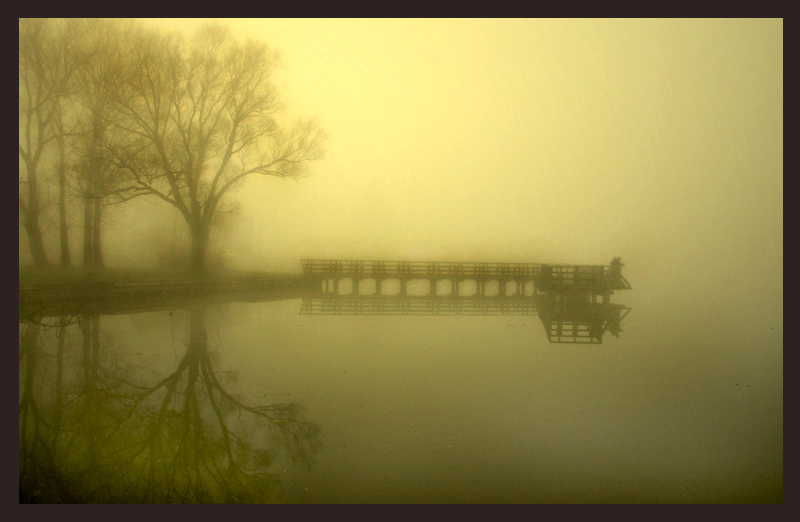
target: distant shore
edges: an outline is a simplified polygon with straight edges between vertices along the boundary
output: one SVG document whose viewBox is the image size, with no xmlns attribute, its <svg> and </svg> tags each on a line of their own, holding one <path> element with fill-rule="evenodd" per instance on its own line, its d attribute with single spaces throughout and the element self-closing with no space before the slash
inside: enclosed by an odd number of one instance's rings
<svg viewBox="0 0 800 522">
<path fill-rule="evenodd" d="M 19 320 L 25 321 L 31 318 L 64 314 L 77 315 L 98 313 L 103 314 L 128 313 L 138 311 L 172 309 L 214 301 L 219 302 L 242 301 L 256 302 L 280 299 L 298 298 L 312 288 L 312 283 L 300 273 L 226 271 L 210 272 L 201 278 L 188 271 L 135 270 L 112 268 L 93 269 L 53 267 L 43 269 L 19 267 Z"/>
<path fill-rule="evenodd" d="M 19 285 L 57 285 L 75 283 L 111 283 L 120 284 L 171 281 L 193 281 L 201 279 L 232 281 L 245 281 L 255 279 L 267 279 L 287 281 L 301 281 L 304 277 L 302 273 L 228 270 L 209 271 L 205 276 L 200 277 L 188 270 L 164 269 L 139 269 L 108 267 L 96 268 L 70 267 L 53 266 L 42 268 L 38 268 L 31 266 L 19 266 Z"/>
</svg>

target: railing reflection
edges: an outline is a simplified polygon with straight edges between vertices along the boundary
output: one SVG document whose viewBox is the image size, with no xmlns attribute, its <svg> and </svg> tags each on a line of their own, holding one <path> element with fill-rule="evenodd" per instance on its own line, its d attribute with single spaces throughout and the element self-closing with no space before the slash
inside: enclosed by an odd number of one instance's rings
<svg viewBox="0 0 800 522">
<path fill-rule="evenodd" d="M 431 262 L 329 260 L 302 260 L 303 270 L 314 292 L 303 296 L 302 315 L 539 315 L 549 341 L 555 343 L 580 343 L 601 344 L 606 330 L 619 337 L 620 324 L 631 308 L 610 302 L 610 296 L 617 290 L 626 290 L 631 288 L 621 272 L 622 262 L 615 257 L 608 265 L 560 265 L 513 263 Z M 385 290 L 390 284 L 398 288 L 393 292 Z M 374 287 L 365 291 L 361 283 Z"/>
<path fill-rule="evenodd" d="M 599 301 L 590 292 L 578 292 L 566 294 L 536 294 L 530 296 L 493 297 L 479 296 L 475 297 L 409 296 L 370 296 L 326 294 L 318 294 L 303 298 L 300 314 L 305 315 L 539 315 L 550 343 L 577 343 L 602 344 L 604 333 L 609 332 L 616 337 L 620 335 L 622 321 L 631 309 L 627 306 Z"/>
<path fill-rule="evenodd" d="M 301 309 L 302 315 L 512 315 L 527 315 L 536 313 L 536 301 L 531 297 L 485 298 L 459 297 L 455 298 L 445 297 L 415 296 L 342 296 L 328 294 L 323 296 L 304 297 Z"/>
</svg>

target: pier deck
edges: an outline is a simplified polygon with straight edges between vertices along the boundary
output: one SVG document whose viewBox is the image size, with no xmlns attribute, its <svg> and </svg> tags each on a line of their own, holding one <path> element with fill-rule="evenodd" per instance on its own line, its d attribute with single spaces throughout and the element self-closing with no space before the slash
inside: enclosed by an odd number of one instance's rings
<svg viewBox="0 0 800 522">
<path fill-rule="evenodd" d="M 441 262 L 396 261 L 319 260 L 305 259 L 301 261 L 304 275 L 321 285 L 321 292 L 338 294 L 341 281 L 348 280 L 352 282 L 351 294 L 360 295 L 359 283 L 364 280 L 374 280 L 376 284 L 375 295 L 381 295 L 382 282 L 389 280 L 397 280 L 401 283 L 400 294 L 406 295 L 407 282 L 414 280 L 429 280 L 429 295 L 438 296 L 436 285 L 438 281 L 449 280 L 452 284 L 449 295 L 458 295 L 459 287 L 462 282 L 473 281 L 477 283 L 477 295 L 484 295 L 487 282 L 497 281 L 501 295 L 506 295 L 509 283 L 514 283 L 511 294 L 532 296 L 539 289 L 545 291 L 566 291 L 572 289 L 586 290 L 599 295 L 631 288 L 626 279 L 611 265 L 580 265 L 521 263 Z"/>
</svg>

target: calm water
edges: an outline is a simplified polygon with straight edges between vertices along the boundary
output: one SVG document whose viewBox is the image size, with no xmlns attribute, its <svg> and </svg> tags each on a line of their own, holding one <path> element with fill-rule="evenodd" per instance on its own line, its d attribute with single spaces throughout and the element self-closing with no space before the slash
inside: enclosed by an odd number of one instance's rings
<svg viewBox="0 0 800 522">
<path fill-rule="evenodd" d="M 36 346 L 35 366 L 26 355 L 20 362 L 20 424 L 27 428 L 20 445 L 24 493 L 39 501 L 382 503 L 387 502 L 647 502 L 782 502 L 782 323 L 761 331 L 731 330 L 730 317 L 687 315 L 677 307 L 643 307 L 632 293 L 622 300 L 635 309 L 620 339 L 607 335 L 603 345 L 551 345 L 535 316 L 300 316 L 300 299 L 258 303 L 209 304 L 205 308 L 89 318 L 62 328 L 20 325 L 21 354 Z"/>
</svg>

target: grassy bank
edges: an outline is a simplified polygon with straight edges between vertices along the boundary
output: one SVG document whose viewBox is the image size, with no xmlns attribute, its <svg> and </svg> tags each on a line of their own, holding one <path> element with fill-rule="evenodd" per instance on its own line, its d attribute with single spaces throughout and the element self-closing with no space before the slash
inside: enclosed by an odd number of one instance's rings
<svg viewBox="0 0 800 522">
<path fill-rule="evenodd" d="M 66 267 L 54 266 L 43 268 L 38 268 L 31 266 L 19 266 L 19 285 L 28 285 L 86 283 L 131 283 L 168 281 L 172 282 L 197 280 L 198 276 L 187 270 L 166 270 L 121 268 L 107 267 L 96 269 L 88 269 L 80 267 Z M 248 271 L 225 271 L 211 272 L 205 277 L 209 279 L 237 281 L 255 279 L 275 279 L 290 280 L 301 279 L 302 275 L 297 273 L 262 272 Z"/>
<path fill-rule="evenodd" d="M 188 271 L 145 270 L 110 268 L 88 270 L 77 267 L 50 267 L 43 269 L 19 267 L 19 321 L 26 321 L 33 317 L 45 317 L 61 315 L 116 314 L 182 308 L 203 303 L 238 301 L 257 302 L 280 299 L 296 298 L 312 289 L 313 282 L 296 273 L 225 271 L 213 272 L 200 279 Z"/>
</svg>

